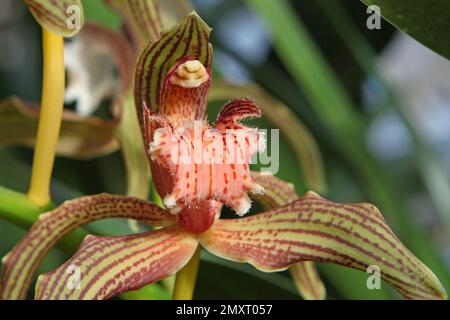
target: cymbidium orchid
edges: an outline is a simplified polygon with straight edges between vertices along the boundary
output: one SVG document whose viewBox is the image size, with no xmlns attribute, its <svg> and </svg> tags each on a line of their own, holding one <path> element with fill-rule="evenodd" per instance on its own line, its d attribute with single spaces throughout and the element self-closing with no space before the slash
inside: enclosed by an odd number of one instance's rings
<svg viewBox="0 0 450 320">
<path fill-rule="evenodd" d="M 125 196 L 102 194 L 72 200 L 41 216 L 28 233 L 3 260 L 0 290 L 0 298 L 24 298 L 38 264 L 57 241 L 79 226 L 95 220 L 113 217 L 135 219 L 157 228 L 147 232 L 125 236 L 87 236 L 74 256 L 54 271 L 40 276 L 36 286 L 36 299 L 106 299 L 127 291 L 136 289 L 178 272 L 187 265 L 191 272 L 180 275 L 195 278 L 199 247 L 228 260 L 249 263 L 263 272 L 281 271 L 293 266 L 295 276 L 320 297 L 323 293 L 312 262 L 317 261 L 337 264 L 365 271 L 370 266 L 378 266 L 382 278 L 408 299 L 441 299 L 446 297 L 445 291 L 433 273 L 407 249 L 393 233 L 376 207 L 367 203 L 344 204 L 328 201 L 312 191 L 298 198 L 292 185 L 272 176 L 250 172 L 248 160 L 261 148 L 265 139 L 256 130 L 241 123 L 244 118 L 262 116 L 256 102 L 247 98 L 234 99 L 224 106 L 213 125 L 206 121 L 205 114 L 211 77 L 212 48 L 209 42 L 210 27 L 193 12 L 144 49 L 140 56 L 135 73 L 135 103 L 142 134 L 155 185 L 165 204 L 165 209 L 145 200 Z M 252 215 L 246 215 L 251 205 L 250 195 L 269 211 Z M 241 217 L 221 219 L 222 205 L 230 206 Z M 76 267 L 80 272 L 80 282 L 74 285 L 67 269 Z M 176 285 L 175 297 L 191 298 L 193 287 L 182 287 L 188 291 L 181 295 Z"/>
</svg>

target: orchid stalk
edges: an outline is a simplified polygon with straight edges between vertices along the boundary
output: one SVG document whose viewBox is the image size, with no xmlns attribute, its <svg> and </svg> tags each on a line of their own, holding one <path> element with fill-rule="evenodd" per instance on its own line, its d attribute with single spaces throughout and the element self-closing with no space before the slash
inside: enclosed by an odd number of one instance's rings
<svg viewBox="0 0 450 320">
<path fill-rule="evenodd" d="M 63 38 L 44 29 L 43 32 L 43 38 L 44 58 L 42 98 L 35 150 L 33 162 L 32 173 L 28 196 L 32 202 L 39 206 L 46 206 L 50 201 L 50 184 L 57 142 L 60 128 L 64 102 L 64 91 L 65 79 Z"/>
</svg>

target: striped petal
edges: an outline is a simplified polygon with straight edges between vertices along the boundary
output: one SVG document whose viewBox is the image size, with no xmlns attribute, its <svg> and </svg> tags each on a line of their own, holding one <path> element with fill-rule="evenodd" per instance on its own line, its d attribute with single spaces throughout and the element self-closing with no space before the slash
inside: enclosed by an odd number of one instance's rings
<svg viewBox="0 0 450 320">
<path fill-rule="evenodd" d="M 211 229 L 202 235 L 201 242 L 205 248 L 215 254 L 230 260 L 249 263 L 266 272 L 284 270 L 294 263 L 302 261 L 316 261 L 334 263 L 365 271 L 371 266 L 377 266 L 381 272 L 381 277 L 407 298 L 416 299 L 441 299 L 446 297 L 446 293 L 436 276 L 403 245 L 386 224 L 381 214 L 373 205 L 365 203 L 355 204 L 342 204 L 329 201 L 309 191 L 305 196 L 280 208 L 256 215 L 240 219 L 219 220 Z"/>
<path fill-rule="evenodd" d="M 279 207 L 296 200 L 298 197 L 292 184 L 283 181 L 273 176 L 261 175 L 253 171 L 252 176 L 255 182 L 265 188 L 265 194 L 254 196 L 267 210 Z M 311 300 L 320 300 L 325 299 L 326 295 L 325 287 L 320 277 L 314 262 L 309 261 L 308 261 L 294 263 L 290 268 L 290 273 L 299 292 L 304 299 Z"/>
<path fill-rule="evenodd" d="M 206 106 L 206 96 L 209 86 L 209 76 L 211 68 L 212 54 L 212 49 L 208 41 L 211 29 L 206 24 L 197 14 L 191 13 L 172 29 L 164 34 L 159 41 L 146 47 L 142 53 L 137 64 L 135 80 L 135 100 L 139 119 L 147 145 L 151 142 L 148 130 L 149 123 L 148 116 L 158 112 L 172 119 L 177 119 L 177 113 L 189 114 L 191 119 L 202 119 Z M 192 83 L 189 79 L 195 78 L 204 79 L 205 71 L 208 80 L 196 83 L 200 84 L 196 87 L 180 85 Z M 179 101 L 183 103 L 181 107 Z"/>
<path fill-rule="evenodd" d="M 101 219 L 117 217 L 139 220 L 145 223 L 153 225 L 169 225 L 174 223 L 174 217 L 164 210 L 153 204 L 136 198 L 104 194 L 88 196 L 66 202 L 54 210 L 41 215 L 37 221 L 21 241 L 2 260 L 3 266 L 0 281 L 0 299 L 23 299 L 26 295 L 36 269 L 42 260 L 53 246 L 64 237 L 79 226 Z"/>
<path fill-rule="evenodd" d="M 86 237 L 76 254 L 64 264 L 54 271 L 40 276 L 37 283 L 35 299 L 40 300 L 99 300 L 111 298 L 123 292 L 140 289 L 144 286 L 176 273 L 190 260 L 198 245 L 197 239 L 193 236 L 182 232 L 176 227 L 169 227 L 164 229 L 128 236 L 108 237 L 92 236 Z"/>
<path fill-rule="evenodd" d="M 56 34 L 66 37 L 70 37 L 76 34 L 82 28 L 84 21 L 84 15 L 81 0 L 61 0 L 57 1 L 47 0 L 23 0 L 30 10 L 33 15 L 42 27 Z"/>
</svg>

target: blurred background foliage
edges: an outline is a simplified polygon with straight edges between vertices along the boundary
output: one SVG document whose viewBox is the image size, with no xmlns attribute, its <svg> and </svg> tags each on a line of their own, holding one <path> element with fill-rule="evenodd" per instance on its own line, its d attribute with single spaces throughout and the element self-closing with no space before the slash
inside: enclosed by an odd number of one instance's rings
<svg viewBox="0 0 450 320">
<path fill-rule="evenodd" d="M 366 25 L 369 15 L 363 2 L 346 0 L 272 1 L 250 0 L 194 0 L 194 7 L 213 29 L 212 40 L 215 52 L 215 80 L 222 78 L 237 84 L 256 83 L 289 107 L 293 114 L 303 121 L 317 141 L 323 159 L 326 184 L 320 192 L 331 200 L 346 202 L 370 201 L 378 206 L 403 242 L 437 274 L 449 292 L 450 282 L 450 62 L 406 35 L 405 31 L 448 58 L 448 26 L 443 30 L 444 38 L 429 30 L 408 27 L 414 20 L 400 7 L 389 8 L 389 1 L 365 1 L 386 8 L 387 17 L 405 32 L 399 31 L 383 19 L 380 30 L 369 30 Z M 3 0 L 0 5 L 0 100 L 15 94 L 25 100 L 39 102 L 41 87 L 41 52 L 40 29 L 22 3 L 14 0 Z M 194 298 L 299 298 L 288 273 L 262 274 L 251 267 L 217 259 L 204 251 Z M 120 151 L 109 155 L 85 161 L 57 157 L 52 184 L 52 196 L 55 204 L 83 195 L 104 192 L 124 194 L 126 190 L 126 177 Z M 386 285 L 380 290 L 367 290 L 366 274 L 337 266 L 319 265 L 330 299 L 386 299 L 399 297 Z M 0 185 L 23 192 L 27 189 L 31 170 L 32 150 L 26 148 L 0 145 Z M 282 136 L 280 151 L 280 177 L 294 183 L 299 194 L 311 188 L 311 184 L 300 169 L 293 150 Z M 83 4 L 87 21 L 100 23 L 116 30 L 120 29 L 121 19 L 98 0 L 84 0 Z M 6 254 L 26 231 L 4 221 L 0 221 L 0 256 Z M 100 234 L 125 234 L 130 231 L 127 221 L 109 220 L 88 225 L 87 230 Z M 68 255 L 55 249 L 46 259 L 39 272 L 48 271 L 60 265 Z M 143 290 L 140 294 L 130 293 L 127 298 L 168 297 L 166 291 Z M 111 117 L 107 106 L 97 109 L 96 114 L 102 117 Z M 208 111 L 213 120 L 220 105 L 216 100 Z M 264 129 L 274 127 L 264 118 L 258 125 Z M 425 10 L 423 16 L 431 20 L 435 11 Z M 419 7 L 411 6 L 408 10 L 422 10 L 418 1 L 414 1 Z M 442 23 L 443 17 L 438 17 L 437 24 Z"/>
</svg>

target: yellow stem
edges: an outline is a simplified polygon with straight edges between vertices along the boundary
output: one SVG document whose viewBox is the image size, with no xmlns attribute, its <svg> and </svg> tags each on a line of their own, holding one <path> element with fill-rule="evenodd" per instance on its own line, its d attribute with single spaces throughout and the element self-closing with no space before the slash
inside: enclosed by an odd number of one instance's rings
<svg viewBox="0 0 450 320">
<path fill-rule="evenodd" d="M 43 30 L 43 81 L 40 113 L 33 163 L 31 180 L 28 195 L 30 200 L 39 206 L 44 206 L 50 202 L 50 184 L 55 154 L 61 123 L 63 109 L 65 80 L 64 51 L 64 45 L 63 38 L 50 32 Z"/>
<path fill-rule="evenodd" d="M 174 287 L 173 296 L 173 300 L 192 300 L 193 295 L 197 276 L 200 259 L 201 247 L 199 246 L 191 259 L 186 266 L 177 273 Z"/>
</svg>

